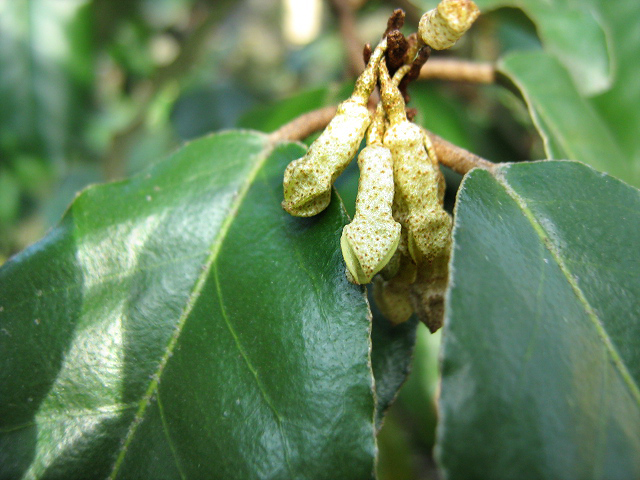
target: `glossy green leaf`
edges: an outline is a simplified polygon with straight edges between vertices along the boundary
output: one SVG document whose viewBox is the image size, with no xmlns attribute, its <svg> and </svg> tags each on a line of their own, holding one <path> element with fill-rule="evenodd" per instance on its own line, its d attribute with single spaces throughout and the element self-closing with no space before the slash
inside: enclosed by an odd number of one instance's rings
<svg viewBox="0 0 640 480">
<path fill-rule="evenodd" d="M 325 212 L 311 219 L 292 218 L 281 209 L 282 173 L 288 162 L 304 153 L 300 144 L 270 145 L 266 136 L 255 132 L 231 131 L 194 141 L 167 160 L 131 180 L 89 188 L 77 197 L 58 226 L 41 241 L 5 264 L 0 271 L 0 478 L 108 478 L 369 478 L 373 472 L 375 447 L 373 378 L 370 363 L 370 319 L 362 288 L 347 283 L 338 242 L 347 218 L 337 196 Z"/>
<path fill-rule="evenodd" d="M 443 338 L 441 394 L 439 404 L 438 459 L 448 479 L 640 478 L 640 257 L 636 248 L 640 225 L 640 191 L 577 162 L 548 161 L 508 165 L 498 168 L 494 175 L 478 169 L 468 175 L 458 195 L 451 280 Z"/>
<path fill-rule="evenodd" d="M 73 128 L 83 124 L 79 115 L 87 102 L 87 87 L 93 75 L 91 44 L 91 25 L 88 14 L 88 0 L 67 0 L 63 2 L 53 2 L 45 0 L 14 0 L 0 2 L 0 105 L 0 148 L 6 152 L 26 152 L 52 159 L 62 159 L 70 145 L 78 140 L 72 138 Z"/>
</svg>

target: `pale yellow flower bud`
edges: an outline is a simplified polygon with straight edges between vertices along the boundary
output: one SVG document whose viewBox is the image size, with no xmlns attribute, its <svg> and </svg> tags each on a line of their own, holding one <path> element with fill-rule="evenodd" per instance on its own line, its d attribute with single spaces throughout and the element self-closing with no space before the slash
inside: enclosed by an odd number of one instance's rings
<svg viewBox="0 0 640 480">
<path fill-rule="evenodd" d="M 394 195 L 394 187 L 392 158 L 389 149 L 380 144 L 372 144 L 364 148 L 357 159 L 360 170 L 360 179 L 356 203 L 356 211 L 353 221 L 342 230 L 341 246 L 346 265 L 356 283 L 361 284 L 369 283 L 375 274 L 385 266 L 393 255 L 400 239 L 401 227 L 393 218 L 391 209 Z"/>
<path fill-rule="evenodd" d="M 479 9 L 473 1 L 469 0 L 442 0 L 437 7 L 429 11 L 422 16 L 419 25 L 419 34 L 424 43 L 437 50 L 447 49 L 453 46 L 457 41 L 471 26 L 480 13 Z"/>
<path fill-rule="evenodd" d="M 303 157 L 290 163 L 285 172 L 283 181 L 284 195 L 283 208 L 292 215 L 304 217 L 315 215 L 326 208 L 331 198 L 331 186 L 348 165 L 357 151 L 370 122 L 370 115 L 366 105 L 376 83 L 378 66 L 386 48 L 386 39 L 374 51 L 365 70 L 358 79 L 352 96 L 340 105 L 335 116 L 320 136 L 313 143 Z"/>
<path fill-rule="evenodd" d="M 283 184 L 284 188 L 284 200 L 282 204 L 283 208 L 292 215 L 306 217 L 318 214 L 328 206 L 331 196 L 331 186 L 348 165 L 358 149 L 370 121 L 370 114 L 366 106 L 349 99 L 340 105 L 335 116 L 320 136 L 313 143 L 303 157 L 290 163 L 285 171 Z"/>
<path fill-rule="evenodd" d="M 373 295 L 377 306 L 383 315 L 394 324 L 399 324 L 407 321 L 415 309 L 412 300 L 412 285 L 416 278 L 416 266 L 410 258 L 402 253 L 398 250 L 386 268 L 375 278 Z M 395 263 L 392 278 L 386 277 L 385 272 L 391 267 L 391 263 Z"/>
<path fill-rule="evenodd" d="M 384 143 L 391 151 L 393 159 L 395 190 L 393 210 L 395 219 L 400 222 L 406 231 L 408 252 L 418 268 L 416 284 L 410 288 L 418 300 L 414 306 L 427 325 L 431 327 L 442 323 L 442 308 L 431 308 L 431 304 L 441 303 L 446 287 L 451 239 L 451 217 L 442 209 L 443 188 L 442 177 L 435 158 L 430 157 L 428 151 L 434 152 L 429 140 L 418 126 L 408 121 L 404 112 L 404 101 L 401 94 L 390 79 L 385 64 L 380 64 L 381 100 L 387 112 L 390 124 L 384 135 Z M 427 318 L 435 314 L 438 318 Z M 427 305 L 418 304 L 424 301 Z"/>
</svg>

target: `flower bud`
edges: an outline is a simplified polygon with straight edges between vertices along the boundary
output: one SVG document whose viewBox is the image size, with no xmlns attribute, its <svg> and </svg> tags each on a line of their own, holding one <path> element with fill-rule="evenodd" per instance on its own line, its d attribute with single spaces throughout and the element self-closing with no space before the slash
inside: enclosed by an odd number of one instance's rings
<svg viewBox="0 0 640 480">
<path fill-rule="evenodd" d="M 437 50 L 447 49 L 453 46 L 457 41 L 471 26 L 480 13 L 479 9 L 473 1 L 469 0 L 442 0 L 437 7 L 429 11 L 423 15 L 419 23 L 419 34 L 424 43 Z"/>
<path fill-rule="evenodd" d="M 341 249 L 348 269 L 357 284 L 366 284 L 387 264 L 395 252 L 400 238 L 401 226 L 393 218 L 391 209 L 394 195 L 394 187 L 392 158 L 389 149 L 379 144 L 372 144 L 364 148 L 357 159 L 360 170 L 360 179 L 356 203 L 356 211 L 353 221 L 342 230 Z"/>
<path fill-rule="evenodd" d="M 393 210 L 395 219 L 400 222 L 406 232 L 408 252 L 417 266 L 417 276 L 416 283 L 411 289 L 418 301 L 414 303 L 414 307 L 428 326 L 442 325 L 442 309 L 435 306 L 443 298 L 447 283 L 451 238 L 451 218 L 442 207 L 443 192 L 442 175 L 438 166 L 434 151 L 429 140 L 418 126 L 408 121 L 404 112 L 404 101 L 401 94 L 390 79 L 385 64 L 380 65 L 381 99 L 387 113 L 390 124 L 384 135 L 384 143 L 392 152 L 395 188 Z M 432 159 L 427 151 L 434 152 Z M 426 306 L 420 303 L 427 302 Z M 433 309 L 429 302 L 434 304 Z M 434 298 L 439 300 L 432 302 Z"/>
<path fill-rule="evenodd" d="M 335 116 L 320 136 L 312 144 L 305 155 L 301 158 L 291 162 L 285 171 L 283 184 L 284 188 L 284 200 L 281 204 L 285 210 L 295 216 L 306 217 L 318 214 L 328 206 L 331 196 L 331 186 L 348 165 L 359 147 L 370 121 L 370 114 L 366 106 L 349 99 L 339 106 Z"/>
<path fill-rule="evenodd" d="M 399 324 L 407 321 L 410 317 L 414 310 L 414 306 L 412 302 L 412 285 L 416 278 L 416 266 L 410 258 L 402 253 L 398 250 L 389 264 L 375 280 L 373 293 L 376 304 L 378 308 L 385 317 L 394 324 Z M 385 272 L 392 263 L 395 263 L 394 274 L 391 278 L 385 278 Z"/>
<path fill-rule="evenodd" d="M 386 48 L 386 39 L 375 49 L 367 66 L 358 79 L 352 96 L 338 106 L 337 113 L 323 132 L 312 144 L 304 156 L 290 163 L 285 171 L 283 184 L 284 194 L 283 208 L 292 215 L 303 217 L 313 216 L 326 208 L 330 202 L 332 185 L 354 157 L 370 122 L 370 114 L 367 108 L 368 99 L 376 85 L 378 66 Z"/>
</svg>

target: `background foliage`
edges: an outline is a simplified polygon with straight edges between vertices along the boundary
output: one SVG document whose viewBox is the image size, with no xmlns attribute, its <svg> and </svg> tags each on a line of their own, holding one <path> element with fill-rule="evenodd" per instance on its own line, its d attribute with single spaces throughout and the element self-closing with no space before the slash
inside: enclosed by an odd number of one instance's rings
<svg viewBox="0 0 640 480">
<path fill-rule="evenodd" d="M 57 223 L 77 191 L 92 183 L 127 177 L 154 165 L 186 141 L 220 129 L 239 127 L 270 131 L 301 113 L 346 98 L 351 82 L 337 16 L 328 4 L 323 6 L 321 32 L 307 44 L 297 46 L 287 31 L 282 4 L 276 1 L 115 0 L 20 0 L 0 3 L 0 184 L 0 263 L 32 243 Z M 636 62 L 640 55 L 640 7 L 636 0 L 543 1 L 539 0 L 505 1 L 477 1 L 484 14 L 455 50 L 440 54 L 498 63 L 501 76 L 499 85 L 465 85 L 434 81 L 415 83 L 410 90 L 418 122 L 446 139 L 494 161 L 516 161 L 545 158 L 579 160 L 635 186 L 640 185 L 640 155 L 639 126 L 640 88 Z M 413 372 L 390 411 L 379 436 L 379 478 L 432 478 L 436 475 L 432 454 L 435 439 L 438 335 L 430 336 L 421 326 L 417 330 Z M 358 2 L 357 32 L 362 41 L 376 42 L 393 7 L 406 8 L 408 32 L 414 30 L 420 14 L 438 2 L 423 0 L 413 2 Z M 353 211 L 358 171 L 354 164 L 336 184 L 349 212 Z M 625 212 L 629 192 L 625 188 L 619 200 L 594 207 L 600 212 Z M 448 203 L 451 207 L 461 177 L 447 170 Z M 401 354 L 411 347 L 413 334 L 406 331 L 395 344 Z M 622 356 L 637 385 L 637 358 Z M 611 193 L 610 187 L 594 180 L 589 191 Z M 576 184 L 593 181 L 588 174 L 572 172 Z M 474 178 L 465 187 L 467 194 L 487 179 Z M 638 302 L 616 306 L 631 312 L 630 325 Z M 637 289 L 638 277 L 630 274 L 627 283 Z M 621 237 L 633 242 L 633 228 Z M 632 402 L 627 420 L 636 414 Z M 631 213 L 624 218 L 637 226 Z M 615 347 L 632 351 L 632 344 Z"/>
</svg>

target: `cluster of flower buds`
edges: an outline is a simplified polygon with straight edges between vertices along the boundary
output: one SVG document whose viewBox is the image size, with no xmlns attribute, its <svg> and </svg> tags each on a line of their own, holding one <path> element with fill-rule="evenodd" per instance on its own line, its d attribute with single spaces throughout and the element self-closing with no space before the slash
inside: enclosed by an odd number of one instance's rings
<svg viewBox="0 0 640 480">
<path fill-rule="evenodd" d="M 290 163 L 284 174 L 284 209 L 293 215 L 304 217 L 315 215 L 327 207 L 330 200 L 332 184 L 354 157 L 366 132 L 366 145 L 358 156 L 360 178 L 354 220 L 343 229 L 341 247 L 350 281 L 359 284 L 371 283 L 375 275 L 374 294 L 378 307 L 394 324 L 406 321 L 414 310 L 433 332 L 441 326 L 451 244 L 451 218 L 443 208 L 444 182 L 433 147 L 426 132 L 407 118 L 405 101 L 398 84 L 411 69 L 414 58 L 410 58 L 391 77 L 385 57 L 387 42 L 386 36 L 373 52 L 363 73 L 358 79 L 352 96 L 338 107 L 336 115 L 303 157 Z M 430 36 L 422 41 L 437 48 L 443 43 L 433 42 L 433 35 L 445 37 L 450 47 L 469 26 L 477 15 L 477 7 L 469 0 L 443 0 L 437 8 L 426 14 L 420 25 L 420 35 L 424 38 L 423 29 Z M 375 112 L 371 114 L 367 107 L 368 99 L 379 81 L 381 100 Z M 414 48 L 408 55 L 415 58 L 418 54 Z M 461 13 L 456 18 L 455 7 Z"/>
</svg>

